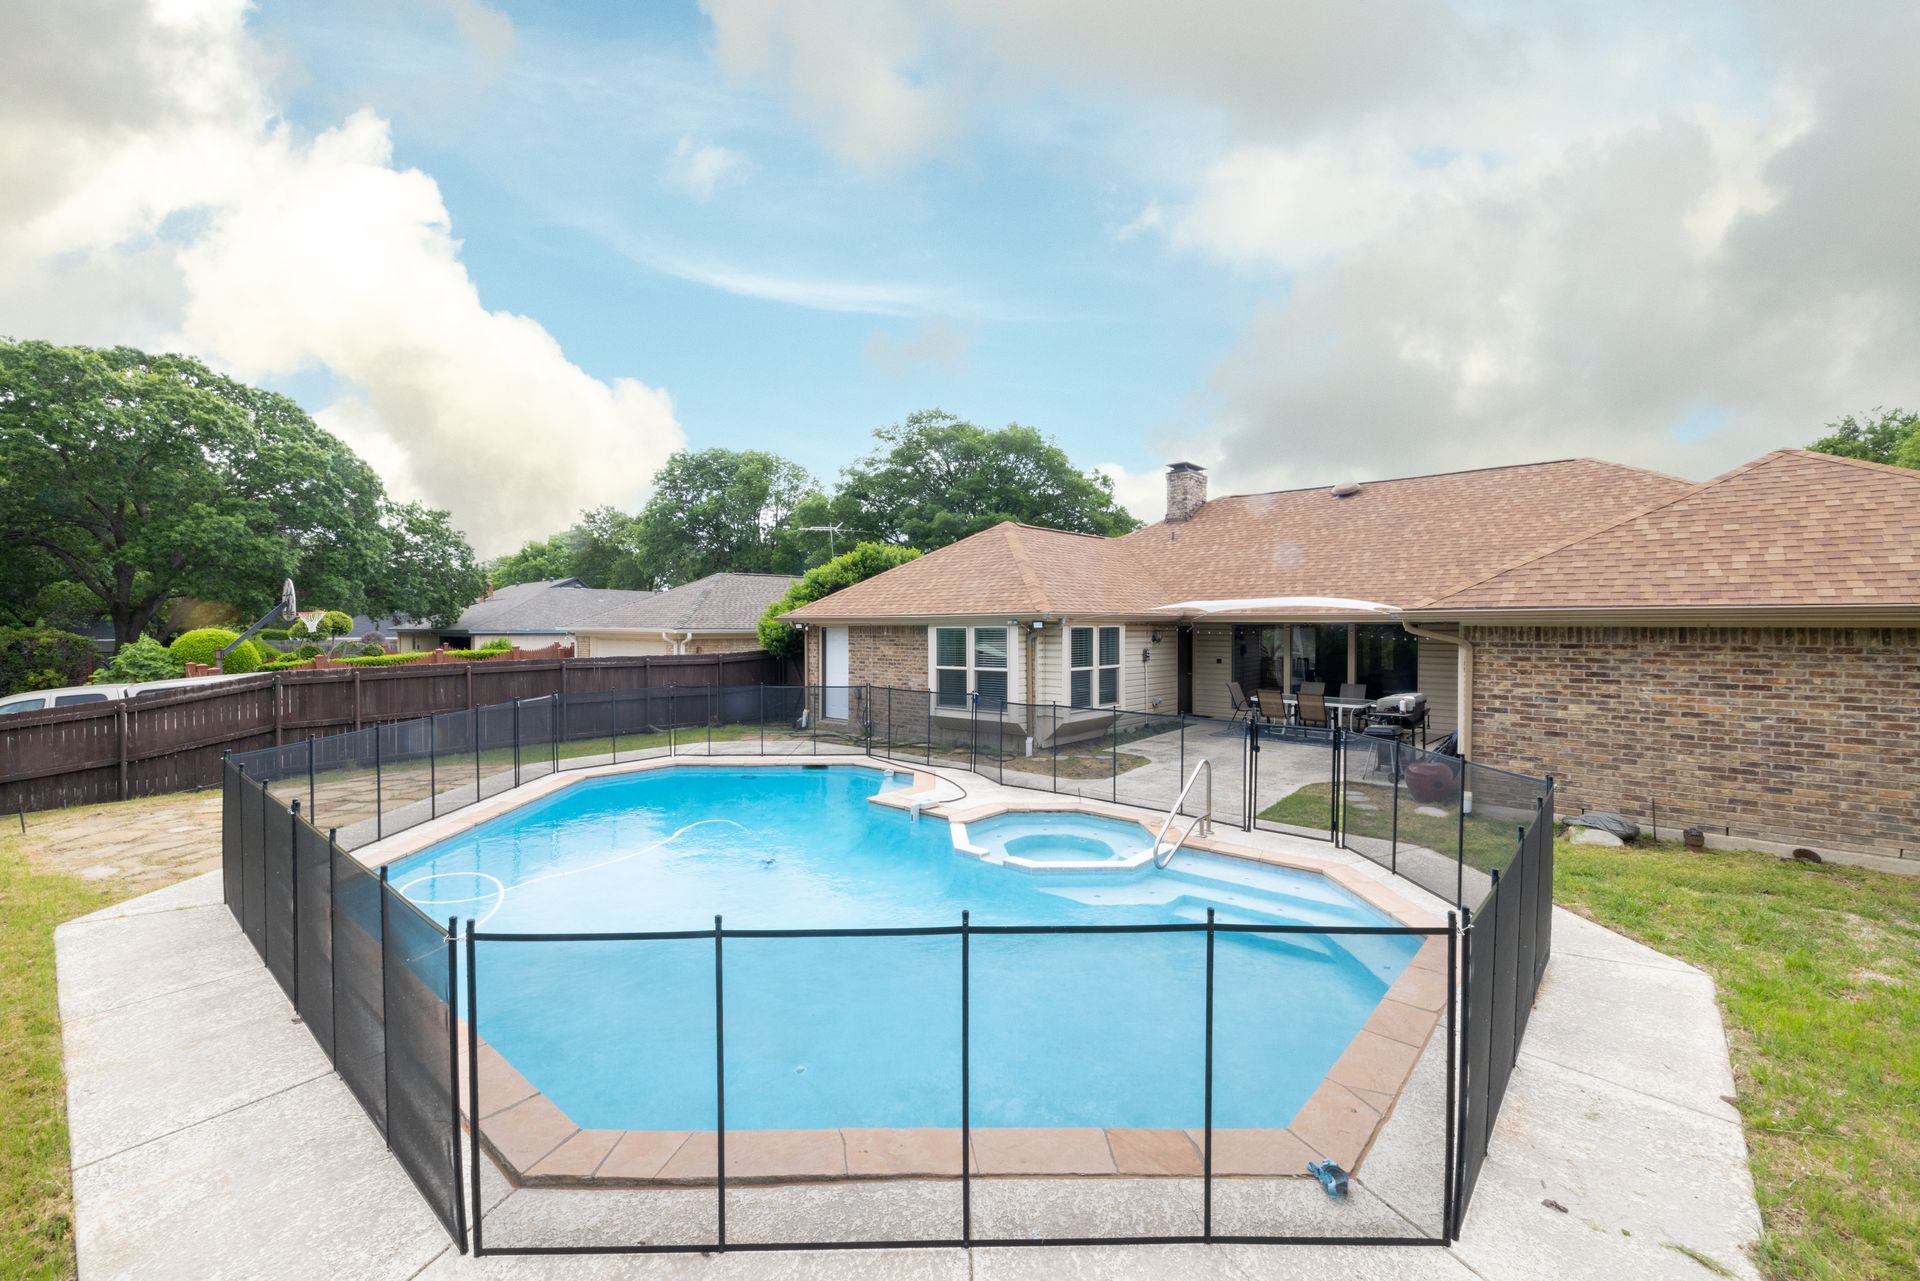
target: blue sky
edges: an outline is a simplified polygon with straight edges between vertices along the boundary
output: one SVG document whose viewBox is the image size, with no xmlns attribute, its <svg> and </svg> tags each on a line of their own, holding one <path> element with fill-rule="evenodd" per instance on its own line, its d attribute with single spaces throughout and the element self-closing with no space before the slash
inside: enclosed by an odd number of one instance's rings
<svg viewBox="0 0 1920 1281">
<path fill-rule="evenodd" d="M 422 168 L 437 181 L 484 305 L 537 318 L 582 368 L 599 377 L 632 376 L 669 391 L 689 444 L 779 450 L 828 479 L 866 444 L 871 429 L 935 405 L 982 423 L 1027 422 L 1055 435 L 1077 461 L 1150 469 L 1162 462 L 1148 437 L 1188 416 L 1207 373 L 1266 291 L 1204 261 L 1183 260 L 1152 238 L 1123 234 L 1152 196 L 1111 167 L 1067 106 L 1024 110 L 984 130 L 954 155 L 879 174 L 839 162 L 767 92 L 731 83 L 713 63 L 708 22 L 693 5 L 504 5 L 516 33 L 511 64 L 482 74 L 445 15 L 403 5 L 274 3 L 263 6 L 253 25 L 298 64 L 285 73 L 287 116 L 316 131 L 368 104 L 391 120 L 397 165 Z M 723 146 L 741 168 L 704 196 L 673 185 L 674 155 L 680 147 Z"/>
<path fill-rule="evenodd" d="M 1540 6 L 1517 0 L 1211 0 L 1120 6 L 1109 0 L 707 0 L 613 5 L 479 0 L 96 0 L 22 8 L 0 50 L 0 334 L 187 351 L 238 377 L 285 389 L 378 468 L 394 493 L 447 508 L 487 555 L 562 528 L 587 506 L 637 507 L 673 449 L 717 445 L 777 449 L 830 481 L 881 426 L 935 405 L 990 426 L 1018 420 L 1053 434 L 1080 465 L 1106 467 L 1137 514 L 1158 512 L 1161 463 L 1181 457 L 1209 467 L 1216 492 L 1240 492 L 1589 455 L 1703 479 L 1875 406 L 1920 405 L 1920 86 L 1920 8 L 1905 0 L 1810 6 L 1790 0 Z"/>
</svg>

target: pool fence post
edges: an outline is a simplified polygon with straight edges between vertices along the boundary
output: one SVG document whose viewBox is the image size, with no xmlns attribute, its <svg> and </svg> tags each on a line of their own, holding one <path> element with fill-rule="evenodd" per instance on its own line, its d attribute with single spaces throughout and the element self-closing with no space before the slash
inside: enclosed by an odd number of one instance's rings
<svg viewBox="0 0 1920 1281">
<path fill-rule="evenodd" d="M 514 785 L 516 789 L 521 783 L 521 717 L 520 700 L 516 697 L 512 701 L 513 739 L 513 767 Z"/>
<path fill-rule="evenodd" d="M 554 700 L 554 714 L 550 715 L 550 774 L 558 773 L 559 748 L 562 732 L 565 705 L 560 694 L 556 692 L 552 696 Z"/>
<path fill-rule="evenodd" d="M 717 709 L 718 699 L 717 694 L 718 686 L 709 684 L 707 688 L 706 702 L 707 706 L 707 752 L 709 756 L 713 755 L 713 726 L 718 713 Z"/>
<path fill-rule="evenodd" d="M 1459 981 L 1457 913 L 1450 911 L 1447 915 L 1447 1051 L 1443 1155 L 1444 1169 L 1443 1173 L 1442 1242 L 1450 1245 L 1453 1241 L 1455 1168 L 1455 1116 L 1458 1054 L 1457 987 Z"/>
<path fill-rule="evenodd" d="M 1393 741 L 1390 779 L 1391 797 L 1391 813 L 1390 872 L 1397 875 L 1397 855 L 1401 767 L 1399 760 L 1401 741 L 1396 737 Z"/>
<path fill-rule="evenodd" d="M 330 1043 L 327 1049 L 329 1059 L 337 1068 L 338 1058 L 338 955 L 335 943 L 337 936 L 337 829 L 331 828 L 327 832 L 328 850 L 328 880 L 329 884 L 328 905 L 330 1023 Z"/>
<path fill-rule="evenodd" d="M 677 756 L 677 746 L 674 723 L 677 719 L 677 699 L 675 693 L 675 686 L 673 682 L 668 682 L 668 713 L 669 753 L 670 757 Z"/>
<path fill-rule="evenodd" d="M 970 912 L 962 910 L 960 935 L 961 1001 L 960 1052 L 962 1164 L 962 1247 L 971 1249 L 970 1097 Z"/>
<path fill-rule="evenodd" d="M 430 818 L 437 818 L 437 725 L 435 716 L 430 713 L 425 719 L 429 727 L 429 752 L 430 784 L 429 788 Z"/>
<path fill-rule="evenodd" d="M 465 974 L 467 1002 L 467 1081 L 470 1184 L 472 1199 L 472 1253 L 477 1258 L 482 1254 L 481 1225 L 483 1210 L 481 1183 L 480 1119 L 479 1075 L 477 1068 L 478 1033 L 477 1020 L 476 948 L 473 921 L 470 917 L 466 922 L 465 941 L 466 959 Z"/>
<path fill-rule="evenodd" d="M 1215 909 L 1208 908 L 1206 930 L 1204 1040 L 1203 1157 L 1203 1237 L 1209 1244 L 1212 1240 L 1213 1144 L 1213 1041 L 1215 962 Z"/>
<path fill-rule="evenodd" d="M 1117 756 L 1118 733 L 1121 712 L 1116 708 L 1113 713 L 1111 742 L 1110 743 L 1110 771 L 1111 799 L 1117 804 L 1117 779 L 1118 775 Z"/>
<path fill-rule="evenodd" d="M 1059 714 L 1057 701 L 1050 703 L 1050 743 L 1052 776 L 1051 791 L 1058 794 L 1059 724 Z"/>
<path fill-rule="evenodd" d="M 315 778 L 316 774 L 315 765 L 316 741 L 314 735 L 307 735 L 308 756 L 308 770 L 309 794 L 307 811 L 310 823 L 315 810 Z"/>
<path fill-rule="evenodd" d="M 460 1147 L 460 1098 L 457 1003 L 457 987 L 459 936 L 457 917 L 448 917 L 446 939 L 448 1038 L 448 1076 L 450 1095 L 451 1157 L 456 1244 L 462 1254 L 467 1252 L 466 1208 Z"/>
<path fill-rule="evenodd" d="M 1459 788 L 1457 803 L 1456 891 L 1455 901 L 1457 905 L 1464 905 L 1464 877 L 1465 821 L 1467 786 L 1467 772 L 1469 764 L 1465 758 L 1461 758 L 1459 772 Z"/>
<path fill-rule="evenodd" d="M 294 991 L 293 999 L 296 1017 L 300 1017 L 300 969 L 299 965 L 300 911 L 298 851 L 298 831 L 300 824 L 301 802 L 296 798 L 291 801 L 289 811 L 289 867 L 292 958 L 292 983 Z"/>
<path fill-rule="evenodd" d="M 758 700 L 759 714 L 758 718 L 760 754 L 764 756 L 766 752 L 766 739 L 765 735 L 766 723 L 766 684 L 762 681 L 758 687 L 759 693 Z"/>
<path fill-rule="evenodd" d="M 821 707 L 817 707 L 809 696 L 808 687 L 803 686 L 803 707 L 807 715 L 810 733 L 811 751 L 813 755 L 818 755 L 818 724 Z M 824 705 L 824 686 L 820 686 L 822 697 L 819 704 Z"/>
<path fill-rule="evenodd" d="M 1186 717 L 1184 713 L 1179 713 L 1179 756 L 1180 764 L 1174 783 L 1176 791 L 1176 800 L 1178 800 L 1186 777 L 1185 760 L 1185 735 Z"/>
<path fill-rule="evenodd" d="M 383 837 L 383 770 L 380 725 L 376 722 L 371 728 L 374 738 L 374 748 L 376 783 L 376 839 Z"/>
<path fill-rule="evenodd" d="M 382 1032 L 383 1085 L 381 1126 L 384 1144 L 391 1150 L 391 1139 L 390 1135 L 392 1090 L 391 1079 L 392 1050 L 388 1036 L 387 966 L 388 908 L 388 866 L 384 864 L 378 869 L 379 893 L 378 921 L 381 981 L 380 1020 Z"/>
<path fill-rule="evenodd" d="M 716 1084 L 716 1134 L 717 1240 L 717 1249 L 723 1253 L 726 1248 L 726 1215 L 724 1058 L 723 939 L 722 916 L 716 915 L 714 919 Z"/>
<path fill-rule="evenodd" d="M 1460 907 L 1460 1028 L 1458 1037 L 1461 1056 L 1460 1073 L 1463 1077 L 1470 1072 L 1472 1058 L 1471 1041 L 1473 1031 L 1471 1005 L 1473 962 L 1474 912 L 1462 903 Z M 1457 1237 L 1464 1214 L 1465 1169 L 1470 1119 L 1469 1094 L 1470 1080 L 1459 1081 L 1457 1102 L 1458 1118 L 1455 1128 L 1453 1211 L 1450 1234 Z"/>
</svg>

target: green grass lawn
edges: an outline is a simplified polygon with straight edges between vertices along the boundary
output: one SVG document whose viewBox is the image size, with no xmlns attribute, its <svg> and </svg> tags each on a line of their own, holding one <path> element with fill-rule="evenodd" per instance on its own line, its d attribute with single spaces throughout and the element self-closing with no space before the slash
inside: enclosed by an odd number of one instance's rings
<svg viewBox="0 0 1920 1281">
<path fill-rule="evenodd" d="M 1396 825 L 1392 789 L 1386 786 L 1348 783 L 1345 824 L 1348 834 L 1386 841 L 1396 833 L 1402 845 L 1416 845 L 1451 856 L 1464 839 L 1467 865 L 1482 870 L 1505 867 L 1517 851 L 1518 837 L 1515 825 L 1507 819 L 1494 819 L 1468 814 L 1463 829 L 1456 807 L 1449 805 L 1419 806 L 1402 793 Z M 1260 819 L 1321 832 L 1329 829 L 1332 783 L 1313 783 L 1287 795 L 1259 812 Z M 1422 808 L 1441 812 L 1420 814 Z"/>
<path fill-rule="evenodd" d="M 1712 973 L 1725 1019 L 1765 1232 L 1758 1263 L 1769 1277 L 1832 1281 L 1914 1277 L 1920 1252 L 1920 880 L 1830 864 L 1810 865 L 1753 853 L 1691 852 L 1670 845 L 1608 849 L 1562 843 L 1557 848 L 1556 897 L 1564 906 Z"/>
<path fill-rule="evenodd" d="M 30 870 L 14 836 L 0 835 L 0 1277 L 24 1281 L 71 1277 L 74 1272 L 71 1199 L 60 1024 L 56 1004 L 52 930 L 58 923 L 104 906 L 118 896 L 114 890 L 67 875 Z"/>
</svg>

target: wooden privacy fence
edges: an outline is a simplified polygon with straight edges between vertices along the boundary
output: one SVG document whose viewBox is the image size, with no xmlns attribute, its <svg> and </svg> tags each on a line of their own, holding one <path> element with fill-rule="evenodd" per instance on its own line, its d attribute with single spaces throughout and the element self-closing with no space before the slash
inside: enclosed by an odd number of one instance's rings
<svg viewBox="0 0 1920 1281">
<path fill-rule="evenodd" d="M 717 654 L 409 664 L 386 667 L 355 666 L 267 673 L 145 696 L 0 718 L 0 813 L 47 809 L 218 785 L 223 753 L 247 751 L 386 722 L 558 693 L 693 686 L 733 686 L 784 683 L 793 678 L 787 662 L 757 650 Z"/>
</svg>

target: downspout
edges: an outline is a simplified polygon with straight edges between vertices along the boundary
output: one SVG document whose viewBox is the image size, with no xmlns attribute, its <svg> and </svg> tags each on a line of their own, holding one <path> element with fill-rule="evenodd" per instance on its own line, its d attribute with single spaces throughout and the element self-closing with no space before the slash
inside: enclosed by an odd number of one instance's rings
<svg viewBox="0 0 1920 1281">
<path fill-rule="evenodd" d="M 691 640 L 695 632 L 687 631 L 681 634 L 681 638 L 677 642 L 673 638 L 673 632 L 669 629 L 662 629 L 660 634 L 664 643 L 668 644 L 672 655 L 685 655 L 685 647 Z"/>
<path fill-rule="evenodd" d="M 1459 709 L 1457 733 L 1460 757 L 1472 760 L 1472 731 L 1474 660 L 1474 647 L 1459 634 L 1450 635 L 1425 629 L 1408 622 L 1402 617 L 1400 624 L 1405 632 L 1416 637 L 1452 645 L 1457 648 L 1457 678 Z"/>
</svg>

